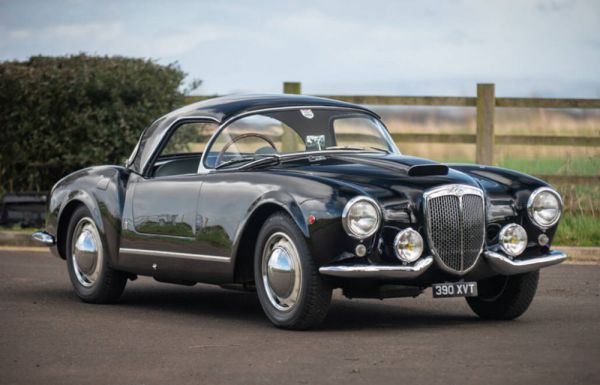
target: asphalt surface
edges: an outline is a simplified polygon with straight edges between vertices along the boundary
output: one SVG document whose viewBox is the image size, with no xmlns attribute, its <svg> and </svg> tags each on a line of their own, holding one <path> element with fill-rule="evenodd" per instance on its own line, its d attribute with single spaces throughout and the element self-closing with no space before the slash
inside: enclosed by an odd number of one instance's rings
<svg viewBox="0 0 600 385">
<path fill-rule="evenodd" d="M 157 283 L 147 277 L 129 282 L 121 302 L 115 305 L 88 305 L 78 300 L 72 291 L 64 262 L 45 253 L 0 251 L 0 384 L 7 384 L 303 384 L 337 383 L 366 385 L 379 383 L 400 384 L 600 384 L 600 265 L 563 265 L 543 269 L 537 296 L 528 312 L 517 321 L 501 322 L 481 321 L 473 315 L 463 299 L 432 299 L 429 290 L 417 299 L 371 300 L 348 300 L 336 293 L 328 318 L 320 330 L 305 332 L 290 332 L 273 328 L 263 315 L 255 294 L 225 290 L 207 285 L 188 287 Z"/>
</svg>

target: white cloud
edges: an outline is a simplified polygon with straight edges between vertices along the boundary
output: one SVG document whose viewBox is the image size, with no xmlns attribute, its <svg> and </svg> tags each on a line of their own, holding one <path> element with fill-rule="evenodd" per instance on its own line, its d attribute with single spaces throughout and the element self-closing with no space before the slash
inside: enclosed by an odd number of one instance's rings
<svg viewBox="0 0 600 385">
<path fill-rule="evenodd" d="M 428 85 L 446 82 L 459 93 L 462 89 L 455 84 L 473 84 L 477 81 L 510 81 L 522 95 L 538 91 L 532 88 L 555 89 L 557 94 L 569 84 L 585 89 L 581 95 L 596 95 L 600 76 L 600 52 L 596 36 L 600 36 L 600 3 L 596 0 L 462 0 L 447 2 L 428 0 L 416 1 L 350 0 L 250 3 L 238 0 L 226 2 L 182 2 L 175 5 L 161 2 L 45 2 L 35 6 L 25 2 L 10 3 L 0 14 L 0 59 L 25 58 L 33 54 L 62 54 L 84 52 L 156 58 L 163 62 L 179 61 L 185 71 L 206 81 L 202 91 L 224 93 L 234 90 L 255 91 L 278 91 L 282 80 L 301 80 L 309 87 L 332 85 L 346 92 L 355 92 L 357 88 L 374 93 L 409 85 L 415 89 L 424 83 L 423 92 L 437 92 Z"/>
</svg>

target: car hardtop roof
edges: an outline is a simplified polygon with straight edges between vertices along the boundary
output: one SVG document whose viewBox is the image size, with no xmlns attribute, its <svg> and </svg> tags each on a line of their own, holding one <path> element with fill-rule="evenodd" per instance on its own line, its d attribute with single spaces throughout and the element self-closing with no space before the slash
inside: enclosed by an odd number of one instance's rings
<svg viewBox="0 0 600 385">
<path fill-rule="evenodd" d="M 222 123 L 233 117 L 238 115 L 266 109 L 273 109 L 289 107 L 309 107 L 348 108 L 362 111 L 378 117 L 375 113 L 368 109 L 358 105 L 340 101 L 312 96 L 285 94 L 235 94 L 233 95 L 218 97 L 195 103 L 185 106 L 170 113 L 165 117 L 170 118 L 176 118 L 195 117 L 202 116 L 214 119 Z"/>
<path fill-rule="evenodd" d="M 240 115 L 257 111 L 290 107 L 291 108 L 317 108 L 321 107 L 330 108 L 350 109 L 366 113 L 378 118 L 377 114 L 362 106 L 330 99 L 301 95 L 279 94 L 266 94 L 246 95 L 233 95 L 214 98 L 188 105 L 173 111 L 161 117 L 144 130 L 130 159 L 127 167 L 139 173 L 143 173 L 147 166 L 151 156 L 169 130 L 177 121 L 196 118 L 210 119 L 222 124 L 230 119 Z"/>
</svg>

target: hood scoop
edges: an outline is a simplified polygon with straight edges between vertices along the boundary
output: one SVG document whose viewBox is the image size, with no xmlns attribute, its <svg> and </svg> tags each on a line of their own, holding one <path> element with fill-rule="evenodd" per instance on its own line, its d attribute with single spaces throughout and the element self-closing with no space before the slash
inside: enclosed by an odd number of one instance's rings
<svg viewBox="0 0 600 385">
<path fill-rule="evenodd" d="M 449 170 L 448 166 L 441 164 L 420 164 L 412 166 L 408 169 L 408 175 L 417 177 L 424 176 L 447 175 Z"/>
<path fill-rule="evenodd" d="M 420 177 L 428 176 L 447 175 L 449 171 L 449 167 L 447 165 L 421 159 L 417 158 L 407 157 L 399 159 L 381 158 L 369 158 L 362 156 L 346 155 L 335 156 L 336 159 L 343 160 L 349 162 L 375 166 L 397 172 L 399 171 L 404 172 L 409 176 Z"/>
</svg>

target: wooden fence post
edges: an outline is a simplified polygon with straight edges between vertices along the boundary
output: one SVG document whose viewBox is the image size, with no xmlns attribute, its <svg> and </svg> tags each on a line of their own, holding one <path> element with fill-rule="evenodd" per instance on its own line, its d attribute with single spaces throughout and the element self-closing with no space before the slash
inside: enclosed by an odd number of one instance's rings
<svg viewBox="0 0 600 385">
<path fill-rule="evenodd" d="M 301 94 L 301 83 L 299 82 L 284 82 L 283 85 L 283 92 L 287 94 Z"/>
<path fill-rule="evenodd" d="M 477 84 L 477 99 L 476 106 L 477 112 L 476 123 L 477 127 L 476 140 L 476 161 L 478 164 L 493 165 L 495 161 L 494 156 L 494 126 L 495 104 L 495 88 L 494 84 Z"/>
</svg>

